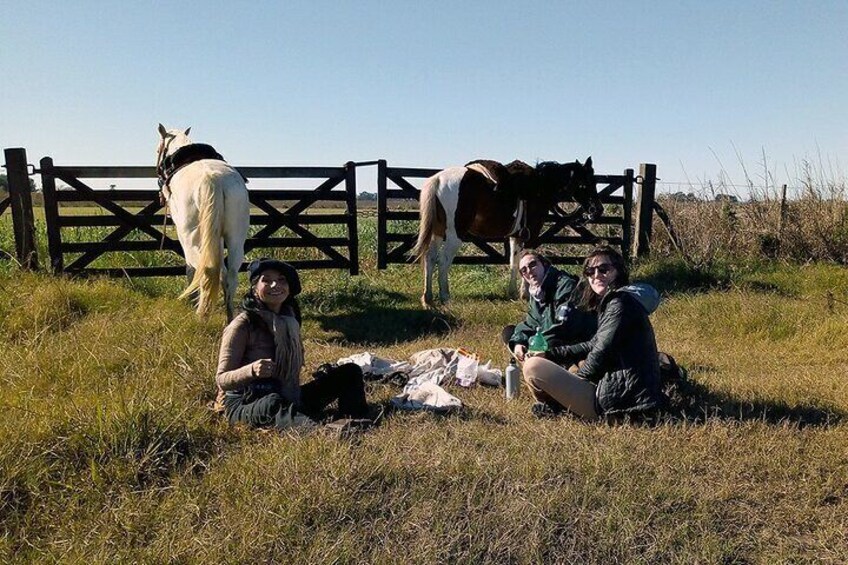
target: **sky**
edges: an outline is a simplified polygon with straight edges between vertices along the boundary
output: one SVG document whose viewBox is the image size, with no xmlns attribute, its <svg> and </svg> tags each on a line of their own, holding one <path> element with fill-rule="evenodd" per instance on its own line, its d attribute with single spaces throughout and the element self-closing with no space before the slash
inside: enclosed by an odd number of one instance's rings
<svg viewBox="0 0 848 565">
<path fill-rule="evenodd" d="M 656 163 L 662 191 L 690 191 L 709 182 L 746 185 L 746 176 L 757 185 L 796 185 L 800 163 L 810 161 L 829 178 L 844 178 L 848 163 L 848 1 L 786 1 L 460 2 L 397 1 L 151 2 L 0 0 L 0 147 L 24 147 L 32 164 L 47 154 L 59 165 L 153 165 L 158 122 L 168 127 L 192 127 L 193 140 L 213 144 L 232 164 L 247 166 L 335 166 L 347 162 L 386 159 L 390 166 L 447 167 L 476 159 L 581 161 L 591 154 L 597 174 L 616 174 L 644 163 Z M 362 172 L 358 189 L 375 192 L 374 173 Z"/>
</svg>

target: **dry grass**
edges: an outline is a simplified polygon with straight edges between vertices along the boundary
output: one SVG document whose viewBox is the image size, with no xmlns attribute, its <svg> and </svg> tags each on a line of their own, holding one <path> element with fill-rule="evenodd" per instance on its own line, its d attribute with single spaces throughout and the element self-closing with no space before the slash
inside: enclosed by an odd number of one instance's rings
<svg viewBox="0 0 848 565">
<path fill-rule="evenodd" d="M 797 181 L 800 188 L 793 196 L 791 191 L 785 200 L 781 188 L 757 189 L 749 179 L 750 193 L 744 198 L 737 195 L 739 202 L 716 201 L 717 196 L 734 190 L 708 184 L 690 194 L 691 201 L 684 201 L 667 196 L 658 199 L 668 213 L 690 263 L 698 267 L 709 268 L 720 262 L 747 262 L 751 260 L 778 259 L 801 263 L 819 261 L 848 264 L 848 185 L 844 176 L 822 173 L 820 168 L 804 161 L 800 168 Z M 652 247 L 659 256 L 674 255 L 676 251 L 665 230 L 655 220 Z"/>
<path fill-rule="evenodd" d="M 703 562 L 841 562 L 848 553 L 845 530 L 848 519 L 848 353 L 848 304 L 824 302 L 826 291 L 848 288 L 848 273 L 834 266 L 804 266 L 732 272 L 722 291 L 672 292 L 654 317 L 659 343 L 689 369 L 692 385 L 676 416 L 656 426 L 589 424 L 566 418 L 541 421 L 531 418 L 527 393 L 507 404 L 496 389 L 453 390 L 468 406 L 459 416 L 392 413 L 381 428 L 350 440 L 230 429 L 202 407 L 209 400 L 222 317 L 196 322 L 188 306 L 173 299 L 181 281 L 70 281 L 17 273 L 0 275 L 0 403 L 0 553 L 3 561 L 290 562 Z M 463 345 L 501 364 L 506 360 L 496 339 L 500 326 L 521 317 L 522 303 L 499 298 L 506 285 L 502 268 L 457 268 L 454 273 L 455 303 L 441 312 L 421 312 L 417 306 L 419 271 L 411 265 L 352 277 L 331 272 L 305 274 L 304 314 L 309 368 L 365 348 L 397 360 L 425 347 Z M 687 286 L 679 264 L 654 263 L 641 266 L 636 273 L 667 289 Z M 373 385 L 368 394 L 379 402 L 398 392 L 389 385 Z"/>
</svg>

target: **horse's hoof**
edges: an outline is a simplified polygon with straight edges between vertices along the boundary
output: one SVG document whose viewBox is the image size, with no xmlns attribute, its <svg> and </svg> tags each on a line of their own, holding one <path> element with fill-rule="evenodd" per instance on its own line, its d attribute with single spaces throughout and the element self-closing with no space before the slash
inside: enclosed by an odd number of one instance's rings
<svg viewBox="0 0 848 565">
<path fill-rule="evenodd" d="M 421 299 L 421 303 L 422 307 L 426 309 L 430 309 L 433 308 L 432 298 L 428 298 L 426 295 L 422 295 Z"/>
</svg>

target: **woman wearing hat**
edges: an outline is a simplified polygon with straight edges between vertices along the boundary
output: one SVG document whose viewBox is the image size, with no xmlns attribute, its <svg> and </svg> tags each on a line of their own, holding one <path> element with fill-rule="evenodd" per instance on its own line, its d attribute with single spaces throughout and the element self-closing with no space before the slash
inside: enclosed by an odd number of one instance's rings
<svg viewBox="0 0 848 565">
<path fill-rule="evenodd" d="M 250 287 L 242 302 L 242 312 L 225 328 L 221 345 L 216 380 L 225 413 L 231 424 L 242 422 L 253 426 L 285 428 L 319 419 L 324 408 L 334 401 L 338 401 L 339 417 L 365 418 L 368 414 L 361 369 L 353 364 L 341 366 L 304 385 L 300 385 L 300 374 L 303 364 L 303 346 L 300 333 L 301 315 L 296 296 L 302 291 L 298 272 L 290 264 L 277 260 L 264 258 L 252 262 L 248 268 Z"/>
</svg>

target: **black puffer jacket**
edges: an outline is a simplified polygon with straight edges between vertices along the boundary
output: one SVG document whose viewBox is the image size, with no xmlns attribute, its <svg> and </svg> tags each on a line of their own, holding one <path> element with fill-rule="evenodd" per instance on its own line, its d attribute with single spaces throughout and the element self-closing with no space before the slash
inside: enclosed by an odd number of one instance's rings
<svg viewBox="0 0 848 565">
<path fill-rule="evenodd" d="M 646 411 L 663 407 L 665 398 L 661 390 L 658 355 L 655 335 L 648 316 L 659 305 L 659 297 L 655 289 L 649 285 L 637 284 L 612 291 L 605 296 L 599 306 L 598 330 L 592 339 L 584 343 L 555 348 L 547 354 L 550 360 L 567 366 L 581 360 L 586 361 L 576 374 L 597 384 L 596 403 L 599 413 L 606 414 Z"/>
</svg>

